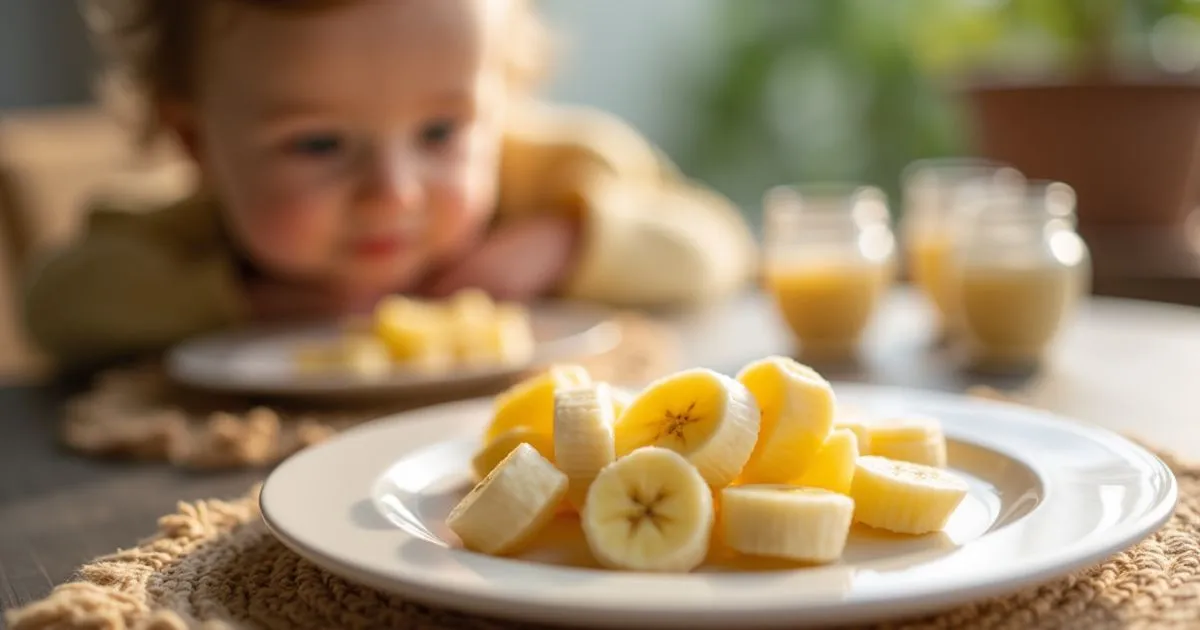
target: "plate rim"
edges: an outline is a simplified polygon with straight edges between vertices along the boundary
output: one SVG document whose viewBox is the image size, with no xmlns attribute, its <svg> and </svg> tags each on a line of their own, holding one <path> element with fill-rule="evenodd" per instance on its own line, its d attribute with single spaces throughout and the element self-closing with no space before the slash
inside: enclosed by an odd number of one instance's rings
<svg viewBox="0 0 1200 630">
<path fill-rule="evenodd" d="M 727 607 L 684 610 L 668 606 L 657 609 L 642 607 L 622 612 L 602 603 L 559 598 L 531 600 L 477 588 L 437 585 L 395 575 L 383 575 L 315 548 L 293 537 L 271 517 L 268 504 L 273 481 L 286 473 L 286 466 L 305 457 L 305 450 L 281 462 L 262 483 L 258 500 L 262 521 L 273 536 L 288 548 L 317 565 L 348 580 L 435 606 L 462 611 L 464 598 L 470 598 L 470 613 L 517 620 L 591 626 L 614 626 L 634 622 L 663 627 L 721 627 L 733 622 L 749 627 L 808 627 L 808 622 L 825 623 L 813 617 L 835 614 L 837 623 L 857 623 L 880 620 L 885 610 L 888 618 L 934 612 L 986 598 L 1000 596 L 1055 579 L 1093 565 L 1153 535 L 1174 515 L 1178 502 L 1178 481 L 1168 464 L 1149 449 L 1111 429 L 1074 420 L 1061 414 L 1006 401 L 982 399 L 940 390 L 832 381 L 835 391 L 870 396 L 917 394 L 946 403 L 969 403 L 981 407 L 1004 407 L 1102 443 L 1115 444 L 1149 464 L 1156 478 L 1167 482 L 1157 495 L 1161 499 L 1132 519 L 1105 530 L 1106 536 L 1063 548 L 1059 551 L 975 577 L 951 590 L 918 588 L 851 605 L 840 599 L 804 603 L 801 608 L 781 598 L 755 610 L 754 620 L 746 619 L 747 611 Z M 390 414 L 352 428 L 306 451 L 324 448 L 362 433 L 384 430 L 397 421 L 406 422 L 488 404 L 490 396 L 443 403 L 411 411 Z M 970 440 L 963 440 L 1017 459 L 1043 480 L 1043 469 L 1028 459 Z M 589 568 L 531 565 L 549 572 L 596 571 Z M 406 452 L 444 442 L 422 443 L 397 453 L 397 459 Z M 507 562 L 511 559 L 486 557 L 484 561 Z M 727 574 L 724 579 L 743 579 L 742 574 Z M 1026 518 L 1047 504 L 1043 500 Z M 801 609 L 806 619 L 795 617 Z"/>
</svg>

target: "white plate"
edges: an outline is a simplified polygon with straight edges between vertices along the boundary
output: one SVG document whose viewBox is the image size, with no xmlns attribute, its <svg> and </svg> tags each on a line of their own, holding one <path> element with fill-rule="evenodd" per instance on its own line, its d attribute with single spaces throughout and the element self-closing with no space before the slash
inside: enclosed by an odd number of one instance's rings
<svg viewBox="0 0 1200 630">
<path fill-rule="evenodd" d="M 267 479 L 260 498 L 267 526 L 290 548 L 334 574 L 428 604 L 516 620 L 570 625 L 699 628 L 795 627 L 880 621 L 935 611 L 1031 586 L 1101 561 L 1152 533 L 1172 515 L 1178 493 L 1173 475 L 1158 458 L 1115 434 L 1019 406 L 930 392 L 837 383 L 838 400 L 873 409 L 932 414 L 942 419 L 948 436 L 950 467 L 970 479 L 971 491 L 942 534 L 906 539 L 855 527 L 841 563 L 806 568 L 762 562 L 754 564 L 709 563 L 691 574 L 646 574 L 595 569 L 575 521 L 557 521 L 531 550 L 517 558 L 490 557 L 462 550 L 443 518 L 470 486 L 469 457 L 488 418 L 488 400 L 475 400 L 429 408 L 365 425 L 284 461 Z"/>
<path fill-rule="evenodd" d="M 398 367 L 390 373 L 379 377 L 369 377 L 346 373 L 304 373 L 293 360 L 295 352 L 305 344 L 333 340 L 341 331 L 336 324 L 238 330 L 210 335 L 185 342 L 172 349 L 167 358 L 168 373 L 178 382 L 198 388 L 237 393 L 313 397 L 337 396 L 425 394 L 475 386 L 510 377 L 536 366 L 560 360 L 573 360 L 607 351 L 620 340 L 620 330 L 608 309 L 566 302 L 547 302 L 531 307 L 531 321 L 536 345 L 533 359 L 527 364 L 473 368 L 461 367 L 442 373 L 428 373 Z"/>
</svg>

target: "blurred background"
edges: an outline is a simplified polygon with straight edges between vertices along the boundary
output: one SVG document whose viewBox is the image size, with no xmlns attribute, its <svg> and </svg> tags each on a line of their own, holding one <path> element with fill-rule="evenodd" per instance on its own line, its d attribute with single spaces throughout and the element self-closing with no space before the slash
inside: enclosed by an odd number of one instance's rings
<svg viewBox="0 0 1200 630">
<path fill-rule="evenodd" d="M 1065 180 L 1078 192 L 1079 229 L 1093 251 L 1096 293 L 1200 305 L 1200 256 L 1198 252 L 1196 153 L 1200 129 L 1200 0 L 605 0 L 540 0 L 560 43 L 557 73 L 546 94 L 556 100 L 597 106 L 625 118 L 663 148 L 688 175 L 704 180 L 736 201 L 756 228 L 761 225 L 763 190 L 778 183 L 818 180 L 855 181 L 877 185 L 887 193 L 894 219 L 903 220 L 900 173 L 917 158 L 976 155 L 1011 163 L 1029 177 Z M 38 159 L 28 158 L 52 136 L 71 148 L 51 157 L 70 161 L 74 136 L 45 129 L 70 129 L 71 117 L 94 100 L 97 62 L 75 1 L 0 0 L 0 185 L 0 202 L 25 208 L 5 219 L 12 251 L 23 252 L 38 235 L 70 232 L 50 219 L 23 179 L 37 178 Z"/>
</svg>

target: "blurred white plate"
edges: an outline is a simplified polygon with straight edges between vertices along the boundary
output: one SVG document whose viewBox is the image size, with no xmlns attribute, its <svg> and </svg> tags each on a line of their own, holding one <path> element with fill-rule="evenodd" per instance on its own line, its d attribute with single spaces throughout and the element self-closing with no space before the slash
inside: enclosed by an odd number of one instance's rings
<svg viewBox="0 0 1200 630">
<path fill-rule="evenodd" d="M 1027 408 L 933 392 L 836 384 L 839 400 L 870 409 L 932 414 L 942 419 L 948 436 L 950 467 L 971 481 L 970 493 L 942 533 L 908 539 L 856 526 L 840 563 L 810 568 L 713 556 L 708 563 L 689 574 L 653 574 L 600 570 L 592 560 L 574 517 L 561 517 L 540 536 L 534 547 L 514 558 L 498 558 L 465 551 L 443 520 L 471 485 L 469 458 L 489 417 L 489 400 L 458 402 L 390 417 L 362 426 L 287 459 L 269 476 L 261 493 L 262 516 L 275 535 L 296 552 L 337 575 L 428 604 L 515 620 L 586 626 L 704 628 L 804 627 L 884 621 L 933 612 L 1032 586 L 1102 561 L 1154 532 L 1172 515 L 1177 495 L 1176 479 L 1158 458 L 1117 435 Z"/>
<path fill-rule="evenodd" d="M 187 341 L 173 348 L 167 356 L 167 371 L 177 382 L 194 387 L 233 393 L 304 397 L 427 394 L 477 386 L 514 377 L 527 370 L 556 361 L 577 360 L 611 350 L 620 340 L 620 328 L 609 309 L 568 302 L 546 302 L 531 307 L 531 320 L 536 345 L 533 359 L 527 364 L 478 367 L 456 367 L 443 372 L 424 372 L 399 366 L 385 375 L 369 376 L 337 371 L 310 372 L 300 368 L 295 359 L 298 349 L 317 343 L 334 340 L 342 332 L 338 324 L 246 329 L 220 333 Z"/>
</svg>

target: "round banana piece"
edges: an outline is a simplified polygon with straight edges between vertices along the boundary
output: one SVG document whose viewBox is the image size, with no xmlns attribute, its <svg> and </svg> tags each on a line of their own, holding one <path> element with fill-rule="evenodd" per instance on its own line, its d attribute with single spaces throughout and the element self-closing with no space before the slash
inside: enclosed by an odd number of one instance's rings
<svg viewBox="0 0 1200 630">
<path fill-rule="evenodd" d="M 484 440 L 489 442 L 508 430 L 519 427 L 527 427 L 538 433 L 552 434 L 554 422 L 554 395 L 557 388 L 584 385 L 592 382 L 590 375 L 582 365 L 566 363 L 553 365 L 543 372 L 519 382 L 495 397 L 493 408 L 493 419 L 485 431 Z"/>
<path fill-rule="evenodd" d="M 653 446 L 669 449 L 681 454 L 695 467 L 710 486 L 720 488 L 727 486 L 736 478 L 752 453 L 759 431 L 760 412 L 755 399 L 740 382 L 707 368 L 692 368 L 658 379 L 646 387 L 624 411 L 614 426 L 617 457 L 626 455 L 639 448 Z"/>
<path fill-rule="evenodd" d="M 947 464 L 946 443 L 940 422 L 934 418 L 922 416 L 911 416 L 896 418 L 886 418 L 866 424 L 869 434 L 869 454 L 891 459 L 944 468 Z"/>
<path fill-rule="evenodd" d="M 855 507 L 854 501 L 844 495 L 820 489 L 777 484 L 760 484 L 725 488 L 722 492 L 721 537 L 727 547 L 743 554 L 779 558 L 809 563 L 827 563 L 840 559 L 846 544 Z"/>
<path fill-rule="evenodd" d="M 642 447 L 622 457 L 603 469 L 590 486 L 581 517 L 582 526 L 588 545 L 597 561 L 609 568 L 644 571 L 687 572 L 699 565 L 707 556 L 713 523 L 712 491 L 693 465 L 676 452 L 661 447 Z"/>
<path fill-rule="evenodd" d="M 550 462 L 554 464 L 554 441 L 550 435 L 536 432 L 526 427 L 517 427 L 501 434 L 481 447 L 472 458 L 472 469 L 477 480 L 483 479 L 514 449 L 522 443 L 528 443 Z"/>
<path fill-rule="evenodd" d="M 601 383 L 558 389 L 555 393 L 555 404 L 553 442 L 556 466 L 567 475 L 569 482 L 567 497 L 571 505 L 577 510 L 582 510 L 591 484 L 601 470 L 615 459 L 613 428 L 614 416 L 611 389 L 607 383 Z"/>
<path fill-rule="evenodd" d="M 811 464 L 801 476 L 791 482 L 793 485 L 823 489 L 845 495 L 849 494 L 859 454 L 856 435 L 850 429 L 835 429 L 814 456 Z"/>
<path fill-rule="evenodd" d="M 859 457 L 850 493 L 855 505 L 854 520 L 869 526 L 902 534 L 919 535 L 941 530 L 970 490 L 964 480 L 944 469 L 874 456 Z"/>
<path fill-rule="evenodd" d="M 447 518 L 447 525 L 462 541 L 466 548 L 491 555 L 505 555 L 517 551 L 535 535 L 556 513 L 568 487 L 567 477 L 528 443 L 521 443 L 456 505 Z"/>
<path fill-rule="evenodd" d="M 813 369 L 787 357 L 771 356 L 751 363 L 742 369 L 737 378 L 754 396 L 761 411 L 759 435 L 753 452 L 740 477 L 742 483 L 787 483 L 803 473 L 828 436 L 832 427 L 836 401 L 831 385 Z"/>
</svg>

